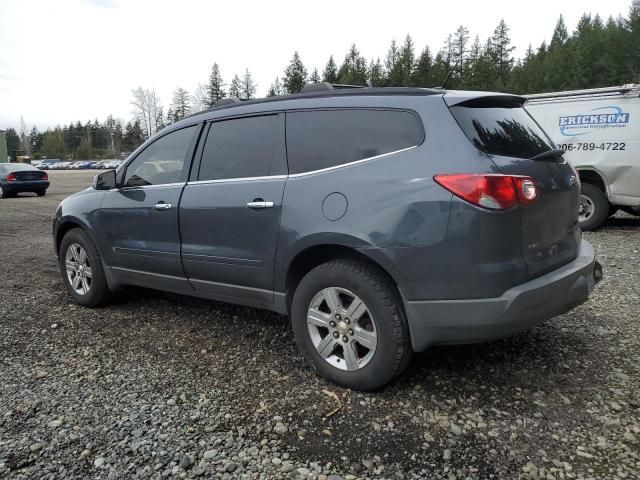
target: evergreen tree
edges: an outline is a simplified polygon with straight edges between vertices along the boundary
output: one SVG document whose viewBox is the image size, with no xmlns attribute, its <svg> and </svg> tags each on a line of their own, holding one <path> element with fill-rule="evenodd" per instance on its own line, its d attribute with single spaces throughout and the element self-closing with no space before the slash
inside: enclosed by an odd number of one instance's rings
<svg viewBox="0 0 640 480">
<path fill-rule="evenodd" d="M 213 107 L 217 101 L 221 99 L 226 97 L 226 92 L 224 89 L 225 85 L 222 78 L 218 64 L 215 62 L 212 68 L 207 87 L 208 101 L 208 107 Z"/>
<path fill-rule="evenodd" d="M 496 87 L 503 89 L 507 83 L 509 74 L 514 62 L 512 55 L 515 47 L 511 45 L 511 41 L 509 35 L 509 29 L 502 18 L 491 37 L 490 48 L 490 53 L 493 58 L 495 64 L 497 75 L 497 82 Z"/>
<path fill-rule="evenodd" d="M 20 149 L 20 140 L 19 136 L 14 128 L 8 128 L 5 133 L 6 143 L 8 156 L 13 158 L 14 152 Z M 0 159 L 0 163 L 6 161 L 5 159 Z"/>
<path fill-rule="evenodd" d="M 413 74 L 412 85 L 420 87 L 425 87 L 434 86 L 432 74 L 433 60 L 428 46 L 423 49 L 423 50 L 418 58 Z"/>
<path fill-rule="evenodd" d="M 285 91 L 291 94 L 300 92 L 307 83 L 307 71 L 303 64 L 297 51 L 296 50 L 290 63 L 286 68 L 284 74 L 283 83 Z"/>
<path fill-rule="evenodd" d="M 360 54 L 355 44 L 352 44 L 349 51 L 345 57 L 345 59 L 338 71 L 338 83 L 350 85 L 359 85 L 363 86 L 367 85 L 367 64 L 365 59 Z"/>
<path fill-rule="evenodd" d="M 85 128 L 85 132 L 82 137 L 79 145 L 76 151 L 75 158 L 81 160 L 87 160 L 93 157 L 92 152 L 92 138 L 90 124 Z"/>
<path fill-rule="evenodd" d="M 174 117 L 173 121 L 177 121 L 182 119 L 189 115 L 191 111 L 191 101 L 190 97 L 189 92 L 179 86 L 175 91 L 173 95 L 173 100 L 171 106 L 173 110 Z"/>
<path fill-rule="evenodd" d="M 237 74 L 236 74 L 232 80 L 229 91 L 229 95 L 232 97 L 241 98 L 242 96 L 242 83 L 240 79 Z"/>
<path fill-rule="evenodd" d="M 640 0 L 633 0 L 630 8 L 628 20 L 625 23 L 628 39 L 626 43 L 627 59 L 628 70 L 630 74 L 627 78 L 628 81 L 632 81 L 640 83 Z M 621 83 L 625 82 L 617 82 Z"/>
<path fill-rule="evenodd" d="M 124 148 L 128 151 L 132 151 L 139 147 L 143 143 L 144 139 L 144 133 L 141 126 L 140 120 L 136 119 L 133 123 L 129 121 L 126 125 L 124 134 L 123 143 Z"/>
<path fill-rule="evenodd" d="M 385 61 L 385 68 L 387 73 L 386 78 L 386 86 L 399 86 L 402 80 L 400 75 L 398 71 L 399 53 L 397 45 L 395 39 L 392 39 L 391 44 L 386 56 Z"/>
<path fill-rule="evenodd" d="M 468 54 L 467 50 L 469 41 L 469 29 L 461 25 L 460 25 L 454 34 L 452 40 L 452 61 L 453 65 L 457 65 L 457 75 L 461 82 L 464 81 L 464 77 Z"/>
<path fill-rule="evenodd" d="M 569 37 L 567 29 L 562 15 L 560 15 L 555 27 L 549 47 L 552 50 L 563 46 Z"/>
<path fill-rule="evenodd" d="M 66 152 L 63 137 L 63 131 L 59 128 L 57 128 L 53 131 L 47 131 L 44 136 L 42 151 L 48 158 L 57 159 L 66 159 Z"/>
<path fill-rule="evenodd" d="M 271 84 L 270 88 L 267 94 L 267 97 L 282 95 L 285 93 L 283 89 L 282 85 L 278 77 L 276 77 L 275 81 Z"/>
<path fill-rule="evenodd" d="M 327 63 L 323 72 L 322 80 L 329 83 L 333 84 L 337 83 L 337 66 L 334 60 L 333 55 L 331 55 Z"/>
<path fill-rule="evenodd" d="M 379 58 L 374 62 L 373 58 L 370 63 L 369 74 L 369 85 L 373 87 L 382 87 L 385 85 L 386 81 L 384 69 Z"/>
<path fill-rule="evenodd" d="M 250 99 L 254 98 L 256 91 L 256 85 L 253 80 L 251 74 L 247 68 L 242 80 L 241 91 L 241 97 L 238 98 L 246 99 Z"/>
<path fill-rule="evenodd" d="M 321 80 L 320 76 L 317 69 L 315 67 L 310 77 L 309 78 L 309 83 L 312 84 L 319 83 Z"/>
<path fill-rule="evenodd" d="M 43 134 L 39 132 L 36 126 L 33 126 L 31 131 L 29 134 L 29 142 L 32 148 L 32 152 L 40 152 L 42 148 Z"/>
</svg>

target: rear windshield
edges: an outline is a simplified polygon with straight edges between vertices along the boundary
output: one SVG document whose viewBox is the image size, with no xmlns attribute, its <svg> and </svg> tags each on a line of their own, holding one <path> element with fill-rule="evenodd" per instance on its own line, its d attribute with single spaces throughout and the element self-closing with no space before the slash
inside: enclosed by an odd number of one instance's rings
<svg viewBox="0 0 640 480">
<path fill-rule="evenodd" d="M 7 173 L 10 172 L 37 170 L 36 168 L 28 164 L 24 164 L 20 163 L 8 164 L 9 163 L 5 164 L 0 164 L 0 171 Z"/>
<path fill-rule="evenodd" d="M 493 107 L 453 106 L 450 110 L 467 137 L 478 149 L 489 154 L 496 155 L 523 158 L 530 158 L 553 148 L 546 135 L 523 107 Z"/>
</svg>

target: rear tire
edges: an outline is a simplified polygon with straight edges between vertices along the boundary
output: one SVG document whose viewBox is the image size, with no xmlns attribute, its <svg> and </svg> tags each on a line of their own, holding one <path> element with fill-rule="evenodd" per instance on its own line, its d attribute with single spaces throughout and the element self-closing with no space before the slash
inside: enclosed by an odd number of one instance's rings
<svg viewBox="0 0 640 480">
<path fill-rule="evenodd" d="M 581 187 L 580 210 L 579 225 L 582 231 L 592 231 L 602 226 L 609 216 L 610 205 L 606 196 L 598 187 L 588 183 L 583 183 Z"/>
<path fill-rule="evenodd" d="M 321 265 L 313 269 L 302 279 L 295 292 L 292 304 L 292 324 L 295 340 L 303 356 L 316 372 L 333 383 L 358 390 L 368 391 L 380 388 L 399 375 L 407 366 L 412 354 L 409 331 L 401 298 L 395 286 L 382 271 L 363 262 L 345 259 L 337 259 Z M 313 316 L 320 319 L 320 323 L 309 321 L 311 311 Z M 361 302 L 362 306 L 356 309 L 357 302 Z M 337 306 L 331 309 L 330 303 Z"/>
<path fill-rule="evenodd" d="M 41 197 L 46 195 L 46 189 L 41 189 L 36 191 L 37 196 Z"/>
<path fill-rule="evenodd" d="M 61 242 L 58 254 L 58 262 L 63 281 L 67 290 L 75 302 L 85 307 L 97 307 L 105 304 L 108 299 L 110 292 L 104 272 L 100 255 L 95 245 L 89 236 L 81 228 L 74 228 L 65 234 Z"/>
</svg>

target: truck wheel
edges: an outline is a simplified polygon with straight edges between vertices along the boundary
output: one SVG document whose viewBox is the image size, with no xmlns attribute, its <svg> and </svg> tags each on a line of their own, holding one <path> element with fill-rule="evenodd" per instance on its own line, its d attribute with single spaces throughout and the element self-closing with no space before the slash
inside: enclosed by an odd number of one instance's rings
<svg viewBox="0 0 640 480">
<path fill-rule="evenodd" d="M 358 390 L 370 391 L 382 387 L 402 372 L 407 365 L 412 354 L 409 331 L 401 299 L 393 283 L 378 269 L 358 261 L 341 259 L 331 261 L 314 268 L 302 279 L 295 292 L 292 304 L 292 324 L 295 340 L 301 352 L 317 373 L 334 383 Z"/>
<path fill-rule="evenodd" d="M 610 206 L 608 200 L 603 192 L 597 187 L 588 183 L 583 183 L 581 187 L 580 205 L 579 212 L 579 226 L 584 231 L 591 231 L 597 229 L 605 222 L 609 215 Z"/>
</svg>

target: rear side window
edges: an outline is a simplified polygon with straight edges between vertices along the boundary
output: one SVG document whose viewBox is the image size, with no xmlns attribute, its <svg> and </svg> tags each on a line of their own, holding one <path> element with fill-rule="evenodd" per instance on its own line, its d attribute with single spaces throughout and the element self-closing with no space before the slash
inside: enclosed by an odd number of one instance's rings
<svg viewBox="0 0 640 480">
<path fill-rule="evenodd" d="M 343 110 L 318 110 L 293 112 L 287 113 L 287 154 L 290 174 L 294 174 L 323 169 L 396 151 L 419 145 L 423 139 L 423 129 L 416 115 L 410 112 L 397 110 L 384 110 L 347 109 Z"/>
<path fill-rule="evenodd" d="M 486 153 L 494 155 L 523 158 L 530 158 L 553 148 L 546 135 L 523 107 L 491 107 L 453 106 L 450 110 L 467 137 L 477 148 Z"/>
<path fill-rule="evenodd" d="M 198 180 L 214 180 L 266 176 L 270 174 L 272 160 L 277 143 L 279 119 L 278 115 L 241 118 L 212 123 L 204 146 Z"/>
</svg>

